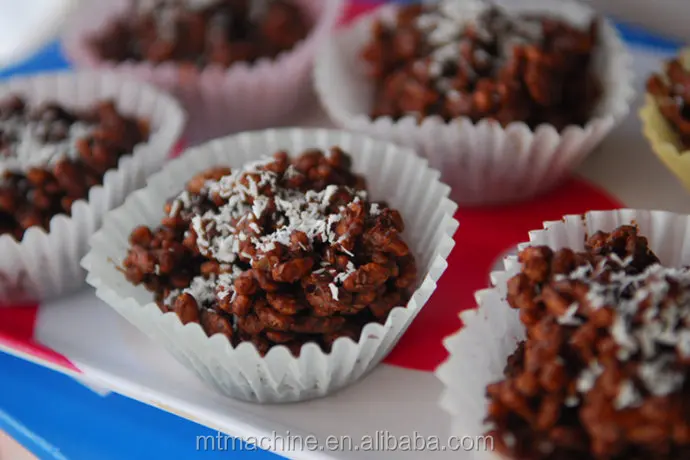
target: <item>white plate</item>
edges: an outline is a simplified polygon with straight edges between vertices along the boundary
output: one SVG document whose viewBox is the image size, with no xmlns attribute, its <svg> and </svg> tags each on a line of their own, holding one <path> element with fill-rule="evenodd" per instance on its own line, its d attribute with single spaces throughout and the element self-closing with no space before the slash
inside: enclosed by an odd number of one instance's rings
<svg viewBox="0 0 690 460">
<path fill-rule="evenodd" d="M 41 306 L 34 337 L 69 359 L 82 373 L 38 359 L 15 348 L 1 347 L 9 352 L 186 418 L 236 437 L 274 439 L 274 433 L 286 439 L 287 434 L 317 441 L 315 446 L 290 446 L 288 442 L 262 446 L 294 459 L 354 459 L 385 458 L 420 459 L 428 456 L 418 451 L 391 451 L 380 447 L 377 452 L 343 449 L 333 452 L 328 445 L 349 439 L 353 446 L 366 436 L 398 437 L 418 435 L 426 438 L 435 436 L 444 442 L 448 437 L 449 419 L 437 404 L 443 386 L 432 373 L 409 370 L 383 364 L 357 384 L 330 397 L 303 403 L 275 406 L 261 406 L 237 402 L 219 395 L 206 387 L 161 348 L 155 345 L 96 297 L 90 288 L 80 293 Z M 632 114 L 582 167 L 581 174 L 634 208 L 659 208 L 690 214 L 690 202 L 687 193 L 651 152 L 641 134 L 640 125 L 633 108 Z M 661 56 L 636 51 L 635 63 L 640 91 L 646 76 L 660 65 Z M 294 125 L 331 127 L 320 111 L 313 110 L 294 117 Z M 467 453 L 446 451 L 434 453 L 434 458 L 465 459 Z"/>
</svg>

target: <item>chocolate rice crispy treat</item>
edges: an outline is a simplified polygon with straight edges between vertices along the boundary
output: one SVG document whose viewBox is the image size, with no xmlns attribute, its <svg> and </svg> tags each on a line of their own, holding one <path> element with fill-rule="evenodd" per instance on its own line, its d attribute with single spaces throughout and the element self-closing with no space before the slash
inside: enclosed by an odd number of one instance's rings
<svg viewBox="0 0 690 460">
<path fill-rule="evenodd" d="M 105 172 L 117 166 L 120 157 L 131 153 L 136 145 L 147 140 L 149 133 L 148 122 L 127 117 L 119 113 L 112 101 L 100 101 L 91 108 L 83 111 L 69 109 L 54 103 L 43 104 L 39 107 L 29 107 L 26 101 L 18 96 L 10 96 L 0 100 L 0 234 L 11 234 L 18 240 L 22 239 L 25 231 L 34 225 L 49 231 L 49 222 L 55 215 L 62 214 L 71 215 L 72 204 L 78 200 L 87 198 L 91 187 L 102 184 Z"/>
<path fill-rule="evenodd" d="M 525 122 L 531 129 L 541 124 L 551 124 L 559 130 L 569 125 L 585 125 L 601 95 L 601 86 L 592 69 L 593 52 L 598 43 L 599 22 L 594 19 L 588 29 L 582 30 L 559 19 L 545 16 L 515 16 L 485 1 L 471 0 L 441 0 L 438 4 L 405 6 L 399 9 L 394 24 L 382 19 L 374 23 L 370 41 L 362 51 L 362 56 L 377 87 L 371 117 L 389 116 L 395 120 L 411 115 L 422 121 L 425 117 L 438 116 L 447 121 L 466 116 L 474 122 L 484 119 L 494 120 L 505 126 L 512 122 Z"/>
<path fill-rule="evenodd" d="M 651 75 L 647 83 L 647 90 L 655 99 L 661 113 L 679 137 L 683 149 L 690 149 L 690 70 L 685 67 L 680 59 L 673 59 L 667 63 L 664 73 Z"/>
<path fill-rule="evenodd" d="M 237 62 L 251 62 L 264 57 L 272 58 L 283 52 L 291 49 L 308 35 L 310 26 L 304 12 L 290 0 L 212 0 L 191 2 L 182 0 L 138 0 L 128 14 L 114 21 L 100 34 L 91 38 L 91 45 L 104 60 L 118 62 L 128 61 L 171 62 L 190 64 L 202 68 L 212 64 L 228 67 Z"/>
<path fill-rule="evenodd" d="M 292 159 L 283 151 L 273 157 L 233 171 L 224 167 L 213 168 L 198 175 L 188 182 L 185 191 L 166 204 L 166 216 L 157 228 L 139 227 L 131 233 L 131 247 L 122 266 L 128 280 L 155 293 L 155 300 L 163 312 L 175 312 L 183 323 L 199 322 L 209 336 L 218 333 L 225 334 L 234 346 L 248 340 L 264 355 L 274 345 L 284 344 L 297 356 L 303 343 L 314 342 L 327 352 L 338 337 L 348 337 L 358 342 L 363 325 L 372 322 L 384 322 L 393 307 L 406 305 L 415 286 L 417 272 L 414 257 L 400 235 L 405 227 L 400 214 L 385 204 L 370 201 L 362 178 L 351 171 L 351 157 L 336 147 L 327 152 L 311 149 Z"/>
<path fill-rule="evenodd" d="M 530 247 L 521 252 L 522 271 L 508 282 L 508 299 L 512 308 L 519 309 L 521 319 L 527 330 L 527 338 L 508 360 L 504 380 L 487 386 L 487 395 L 490 401 L 487 421 L 493 425 L 492 434 L 499 452 L 513 459 L 536 459 L 657 460 L 690 458 L 690 269 L 664 268 L 634 226 L 623 226 L 610 233 L 599 232 L 588 239 L 585 253 L 576 253 L 569 249 L 554 251 L 545 246 Z"/>
</svg>

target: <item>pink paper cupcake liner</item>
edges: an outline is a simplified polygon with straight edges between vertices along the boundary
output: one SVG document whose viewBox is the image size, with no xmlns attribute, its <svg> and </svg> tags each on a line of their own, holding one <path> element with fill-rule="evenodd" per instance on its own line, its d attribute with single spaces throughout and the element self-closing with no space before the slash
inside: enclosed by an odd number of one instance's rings
<svg viewBox="0 0 690 460">
<path fill-rule="evenodd" d="M 106 2 L 94 2 L 77 17 L 65 37 L 63 45 L 66 56 L 78 68 L 92 68 L 113 70 L 153 84 L 171 93 L 181 101 L 190 116 L 184 138 L 193 145 L 207 139 L 239 131 L 266 127 L 283 122 L 289 114 L 309 100 L 313 60 L 319 45 L 323 43 L 340 18 L 344 0 L 296 0 L 312 21 L 312 28 L 309 35 L 292 50 L 285 52 L 273 59 L 264 58 L 252 64 L 237 63 L 226 69 L 211 65 L 203 70 L 189 69 L 174 63 L 123 62 L 119 63 L 103 61 L 88 43 L 89 37 L 96 35 L 111 21 L 126 10 L 129 2 L 125 0 L 114 0 Z"/>
</svg>

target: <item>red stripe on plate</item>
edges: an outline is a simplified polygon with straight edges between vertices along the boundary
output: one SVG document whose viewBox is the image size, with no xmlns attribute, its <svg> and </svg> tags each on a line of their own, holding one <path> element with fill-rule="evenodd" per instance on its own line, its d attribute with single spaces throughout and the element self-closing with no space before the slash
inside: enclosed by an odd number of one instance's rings
<svg viewBox="0 0 690 460">
<path fill-rule="evenodd" d="M 186 140 L 182 139 L 174 146 L 170 156 L 171 159 L 176 158 L 182 153 L 184 152 L 187 147 Z"/>
<path fill-rule="evenodd" d="M 75 371 L 80 372 L 78 368 L 65 357 L 44 345 L 37 343 L 34 339 L 34 331 L 37 320 L 39 305 L 28 305 L 22 306 L 16 305 L 11 307 L 0 305 L 0 344 L 22 353 L 28 354 L 40 360 Z M 180 140 L 174 147 L 170 157 L 175 159 L 186 147 L 185 140 Z"/>
<path fill-rule="evenodd" d="M 39 343 L 34 340 L 34 332 L 37 319 L 39 305 L 28 306 L 8 307 L 0 306 L 0 344 L 22 353 L 31 355 L 35 358 L 45 362 L 77 372 L 82 372 L 65 357 L 51 349 Z"/>
<path fill-rule="evenodd" d="M 347 5 L 344 12 L 343 16 L 341 19 L 341 25 L 346 24 L 358 16 L 367 12 L 381 5 L 385 1 L 370 1 L 372 0 L 365 1 L 361 0 L 359 1 L 350 1 Z"/>
<path fill-rule="evenodd" d="M 455 217 L 461 222 L 455 236 L 456 246 L 447 261 L 449 266 L 439 282 L 437 290 L 402 338 L 397 346 L 384 362 L 401 367 L 424 371 L 432 371 L 446 359 L 448 355 L 441 341 L 459 329 L 461 325 L 458 315 L 462 310 L 475 307 L 474 292 L 489 286 L 489 274 L 498 258 L 520 243 L 528 239 L 528 231 L 541 228 L 544 221 L 560 219 L 563 215 L 584 213 L 590 210 L 604 210 L 621 208 L 622 204 L 602 190 L 582 180 L 574 179 L 546 195 L 527 202 L 513 205 L 481 208 L 461 208 Z"/>
</svg>

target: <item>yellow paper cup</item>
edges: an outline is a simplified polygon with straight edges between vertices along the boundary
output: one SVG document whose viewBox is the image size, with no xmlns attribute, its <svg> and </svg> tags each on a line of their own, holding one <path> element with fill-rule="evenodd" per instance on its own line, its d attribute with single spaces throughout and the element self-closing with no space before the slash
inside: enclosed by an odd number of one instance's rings
<svg viewBox="0 0 690 460">
<path fill-rule="evenodd" d="M 655 99 L 651 94 L 647 93 L 645 103 L 639 113 L 643 127 L 643 133 L 649 142 L 654 152 L 659 158 L 678 178 L 686 189 L 690 192 L 690 150 L 683 147 L 680 137 L 662 114 Z M 685 67 L 690 71 L 690 48 L 681 51 L 680 59 Z"/>
</svg>

